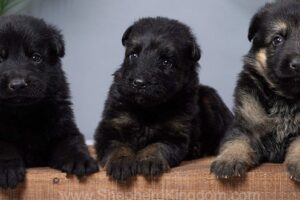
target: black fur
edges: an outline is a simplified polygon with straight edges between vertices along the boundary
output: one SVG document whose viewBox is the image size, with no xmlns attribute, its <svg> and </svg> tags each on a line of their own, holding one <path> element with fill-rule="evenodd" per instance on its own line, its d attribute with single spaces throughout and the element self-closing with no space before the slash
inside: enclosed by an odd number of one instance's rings
<svg viewBox="0 0 300 200">
<path fill-rule="evenodd" d="M 243 176 L 251 168 L 263 162 L 282 162 L 286 159 L 288 166 L 297 163 L 299 165 L 288 171 L 291 177 L 296 180 L 300 181 L 300 160 L 295 159 L 292 155 L 297 151 L 294 147 L 289 148 L 299 137 L 299 128 L 300 124 L 299 117 L 300 106 L 299 102 L 300 92 L 300 19 L 300 2 L 295 0 L 287 0 L 267 4 L 262 8 L 258 12 L 252 19 L 249 30 L 248 39 L 253 42 L 252 46 L 248 54 L 245 58 L 244 68 L 239 77 L 235 91 L 235 119 L 232 127 L 228 133 L 225 140 L 220 154 L 211 166 L 211 171 L 221 178 L 228 178 L 232 176 Z M 230 157 L 226 154 L 236 141 L 242 142 L 246 153 L 234 154 Z M 249 111 L 247 114 L 245 110 Z"/>
<path fill-rule="evenodd" d="M 169 168 L 180 164 L 183 159 L 189 159 L 214 154 L 225 131 L 232 118 L 231 113 L 224 104 L 214 89 L 199 84 L 197 70 L 201 52 L 189 28 L 178 21 L 165 18 L 158 17 L 156 18 L 144 18 L 138 21 L 128 28 L 123 35 L 122 42 L 126 49 L 124 61 L 121 67 L 114 73 L 115 77 L 106 102 L 102 120 L 97 128 L 95 137 L 97 154 L 101 165 L 106 166 L 108 175 L 118 180 L 127 180 L 137 174 L 141 174 L 150 177 L 158 176 Z"/>
<path fill-rule="evenodd" d="M 60 58 L 64 56 L 64 42 L 61 34 L 53 27 L 47 24 L 42 20 L 27 16 L 5 16 L 0 18 L 0 119 L 1 123 L 0 128 L 0 187 L 6 188 L 8 187 L 13 188 L 20 182 L 24 180 L 25 172 L 26 167 L 49 166 L 58 169 L 68 173 L 80 176 L 88 175 L 98 170 L 97 162 L 90 157 L 82 135 L 75 124 L 69 94 L 69 90 L 63 70 L 62 70 Z"/>
</svg>

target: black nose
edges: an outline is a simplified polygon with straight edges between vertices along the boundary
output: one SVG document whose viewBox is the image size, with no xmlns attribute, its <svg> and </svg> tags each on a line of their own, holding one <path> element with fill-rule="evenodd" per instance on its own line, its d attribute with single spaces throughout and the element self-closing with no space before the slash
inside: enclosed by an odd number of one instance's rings
<svg viewBox="0 0 300 200">
<path fill-rule="evenodd" d="M 26 88 L 28 85 L 24 79 L 20 78 L 15 78 L 17 79 L 13 79 L 9 81 L 8 86 L 9 90 L 14 91 L 20 90 Z"/>
<path fill-rule="evenodd" d="M 292 60 L 290 64 L 290 68 L 298 72 L 300 72 L 300 57 L 297 57 L 293 59 Z"/>
<path fill-rule="evenodd" d="M 134 79 L 132 82 L 133 87 L 138 88 L 145 88 L 146 86 L 146 84 L 144 80 L 142 79 Z"/>
</svg>

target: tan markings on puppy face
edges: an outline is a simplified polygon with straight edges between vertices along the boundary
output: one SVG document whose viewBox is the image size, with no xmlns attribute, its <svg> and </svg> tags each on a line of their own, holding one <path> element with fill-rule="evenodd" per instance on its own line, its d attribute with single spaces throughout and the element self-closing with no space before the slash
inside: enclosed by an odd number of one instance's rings
<svg viewBox="0 0 300 200">
<path fill-rule="evenodd" d="M 297 162 L 297 163 L 300 162 L 300 137 L 297 138 L 297 139 L 292 142 L 287 151 L 286 158 L 285 160 L 287 164 L 289 164 Z"/>
<path fill-rule="evenodd" d="M 267 74 L 267 52 L 265 48 L 262 48 L 256 53 L 254 58 L 252 57 L 248 57 L 247 55 L 244 59 L 244 62 L 254 67 L 255 70 L 267 81 L 271 87 L 275 88 L 275 87 L 274 83 L 270 80 Z M 254 80 L 256 78 L 254 78 L 250 75 Z"/>
<path fill-rule="evenodd" d="M 112 119 L 110 121 L 115 128 L 120 129 L 129 125 L 133 123 L 133 119 L 131 118 L 129 114 L 125 113 L 121 113 L 120 115 L 119 113 L 119 116 Z"/>
<path fill-rule="evenodd" d="M 273 31 L 278 33 L 279 32 L 284 32 L 286 31 L 288 27 L 287 23 L 281 20 L 277 21 L 275 21 L 272 25 L 272 29 Z"/>
<path fill-rule="evenodd" d="M 286 33 L 288 28 L 288 24 L 284 21 L 280 20 L 276 20 L 278 21 L 273 21 L 273 22 L 269 27 L 269 31 L 274 34 L 269 34 L 265 39 L 266 43 L 267 42 L 273 41 L 272 40 L 276 33 L 277 34 L 284 34 Z"/>
<path fill-rule="evenodd" d="M 238 95 L 240 96 L 241 106 L 237 107 L 236 111 L 238 115 L 240 115 L 248 124 L 254 130 L 258 132 L 257 134 L 262 134 L 272 130 L 272 120 L 268 115 L 259 101 L 252 95 L 245 92 L 242 92 Z"/>
<path fill-rule="evenodd" d="M 259 65 L 255 67 L 257 67 L 257 71 L 258 70 L 262 72 L 266 72 L 265 71 L 267 64 L 267 60 L 266 49 L 264 48 L 260 49 L 256 54 L 256 59 L 259 63 Z"/>
<path fill-rule="evenodd" d="M 267 82 L 268 82 L 270 86 L 274 87 L 274 83 L 270 80 L 267 74 L 267 53 L 265 48 L 263 48 L 259 50 L 256 54 L 256 61 L 257 61 L 254 66 L 258 73 L 262 75 Z"/>
<path fill-rule="evenodd" d="M 221 148 L 220 153 L 216 160 L 225 160 L 229 162 L 233 162 L 238 160 L 243 162 L 249 166 L 250 166 L 254 165 L 255 153 L 255 152 L 252 147 L 251 147 L 248 139 L 244 137 L 240 137 L 238 138 L 234 138 L 236 139 L 226 142 Z"/>
</svg>

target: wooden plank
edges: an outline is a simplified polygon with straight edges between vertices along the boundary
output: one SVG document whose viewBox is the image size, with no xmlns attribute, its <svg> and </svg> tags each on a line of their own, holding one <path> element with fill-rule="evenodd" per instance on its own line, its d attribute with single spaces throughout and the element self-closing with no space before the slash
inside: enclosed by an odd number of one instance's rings
<svg viewBox="0 0 300 200">
<path fill-rule="evenodd" d="M 169 172 L 165 174 L 158 180 L 147 180 L 143 177 L 139 176 L 130 184 L 126 185 L 110 180 L 106 175 L 104 170 L 85 179 L 79 180 L 75 177 L 67 177 L 64 173 L 48 168 L 38 168 L 28 169 L 25 183 L 16 189 L 0 190 L 0 199 L 28 200 L 65 200 L 69 199 L 73 200 L 92 200 L 105 199 L 109 200 L 150 199 L 160 200 L 164 199 L 171 200 L 186 200 L 211 199 L 216 200 L 229 199 L 246 200 L 275 199 L 300 199 L 300 186 L 289 179 L 284 165 L 276 164 L 265 164 L 248 173 L 248 176 L 242 181 L 235 180 L 229 183 L 225 183 L 218 180 L 213 175 L 209 173 L 209 168 L 212 158 L 206 158 L 188 162 L 184 162 L 181 166 L 174 168 Z"/>
</svg>

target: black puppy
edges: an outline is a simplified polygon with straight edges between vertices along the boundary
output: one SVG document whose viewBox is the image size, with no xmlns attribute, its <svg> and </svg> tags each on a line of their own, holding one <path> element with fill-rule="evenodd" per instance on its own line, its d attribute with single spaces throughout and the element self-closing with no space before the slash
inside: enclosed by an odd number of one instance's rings
<svg viewBox="0 0 300 200">
<path fill-rule="evenodd" d="M 194 158 L 215 153 L 223 134 L 233 117 L 214 89 L 199 84 L 197 70 L 200 57 L 200 50 L 189 28 L 178 21 L 165 18 L 158 17 L 156 18 L 145 18 L 138 21 L 128 28 L 122 37 L 122 42 L 126 49 L 125 58 L 123 64 L 115 73 L 115 77 L 106 102 L 102 120 L 99 125 L 95 136 L 97 152 L 101 165 L 105 166 L 108 175 L 118 180 L 126 180 L 135 175 L 140 174 L 151 177 L 158 176 L 171 167 L 178 165 L 183 159 Z"/>
<path fill-rule="evenodd" d="M 64 56 L 64 43 L 61 34 L 53 27 L 48 25 L 42 20 L 27 16 L 8 16 L 0 18 L 0 119 L 1 123 L 0 128 L 0 187 L 14 187 L 25 178 L 25 167 L 49 166 L 75 175 L 82 176 L 98 171 L 97 162 L 90 157 L 82 136 L 74 122 L 69 94 L 69 90 L 63 70 L 62 70 L 60 58 Z"/>
<path fill-rule="evenodd" d="M 217 176 L 221 178 L 228 178 L 234 176 L 244 176 L 247 170 L 263 162 L 281 162 L 286 161 L 290 177 L 296 181 L 300 181 L 300 140 L 299 136 L 300 126 L 300 37 L 300 1 L 290 0 L 273 3 L 267 3 L 254 17 L 251 23 L 248 38 L 253 41 L 252 47 L 245 59 L 245 63 L 244 68 L 240 75 L 235 92 L 235 118 L 233 126 L 229 132 L 221 149 L 220 154 L 211 166 L 211 170 Z"/>
</svg>

